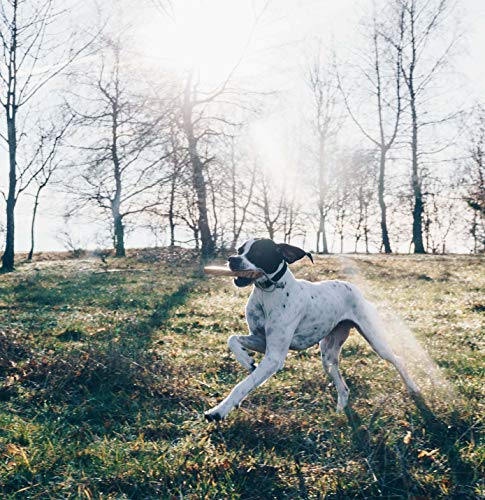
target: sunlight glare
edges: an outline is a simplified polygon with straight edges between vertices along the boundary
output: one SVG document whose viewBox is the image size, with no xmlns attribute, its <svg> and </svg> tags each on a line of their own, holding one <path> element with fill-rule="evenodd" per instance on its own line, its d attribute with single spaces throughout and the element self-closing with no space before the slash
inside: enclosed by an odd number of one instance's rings
<svg viewBox="0 0 485 500">
<path fill-rule="evenodd" d="M 179 73 L 189 69 L 198 71 L 202 83 L 210 84 L 224 79 L 237 64 L 243 55 L 250 41 L 252 29 L 255 21 L 255 15 L 250 2 L 238 2 L 231 0 L 184 0 L 173 3 L 173 17 L 154 15 L 150 23 L 139 27 L 142 40 L 142 53 L 151 61 L 155 60 L 162 67 L 170 67 Z"/>
</svg>

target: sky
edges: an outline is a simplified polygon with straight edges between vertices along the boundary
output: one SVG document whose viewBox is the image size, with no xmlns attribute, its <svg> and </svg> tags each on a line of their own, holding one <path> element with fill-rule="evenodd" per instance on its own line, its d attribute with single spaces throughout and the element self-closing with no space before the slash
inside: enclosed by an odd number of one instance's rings
<svg viewBox="0 0 485 500">
<path fill-rule="evenodd" d="M 104 2 L 104 10 L 124 4 L 119 17 L 132 26 L 133 54 L 142 66 L 159 71 L 165 67 L 178 72 L 191 65 L 198 64 L 202 79 L 209 88 L 224 79 L 239 61 L 236 78 L 245 83 L 259 82 L 264 87 L 278 89 L 277 110 L 271 108 L 266 116 L 253 125 L 263 139 L 259 144 L 263 155 L 281 154 L 275 163 L 280 163 L 288 155 L 284 148 L 286 134 L 302 124 L 290 123 L 293 115 L 290 111 L 297 103 L 302 84 L 301 78 L 302 62 L 309 46 L 318 39 L 325 45 L 332 45 L 338 54 L 352 51 L 356 43 L 356 26 L 362 13 L 372 6 L 372 0 L 299 0 L 248 1 L 234 0 L 174 0 L 170 17 L 155 7 L 155 0 L 133 1 Z M 463 37 L 453 64 L 459 75 L 457 92 L 469 100 L 485 100 L 485 0 L 462 0 L 457 2 L 457 11 L 461 20 Z M 42 251 L 65 249 L 60 234 L 66 229 L 62 217 L 66 204 L 63 194 L 52 188 L 45 192 L 40 207 L 36 233 L 37 250 Z M 107 242 L 103 225 L 92 227 L 82 220 L 70 224 L 68 229 L 74 241 L 83 246 L 94 247 Z M 25 252 L 29 247 L 29 231 L 32 196 L 23 196 L 18 202 L 16 226 L 16 249 Z M 128 246 L 142 246 L 153 243 L 148 233 L 136 232 L 128 235 Z M 0 165 L 0 187 L 5 190 L 7 178 L 6 156 L 3 150 Z M 93 20 L 94 10 L 85 3 L 77 14 L 88 24 Z M 0 200 L 0 224 L 4 222 L 4 202 Z M 74 2 L 75 10 L 83 2 Z"/>
</svg>

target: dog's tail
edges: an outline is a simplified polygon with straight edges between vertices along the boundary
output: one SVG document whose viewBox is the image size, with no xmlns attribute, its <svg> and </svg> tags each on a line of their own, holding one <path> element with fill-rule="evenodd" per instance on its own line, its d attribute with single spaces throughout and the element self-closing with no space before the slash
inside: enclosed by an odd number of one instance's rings
<svg viewBox="0 0 485 500">
<path fill-rule="evenodd" d="M 406 385 L 409 392 L 416 395 L 420 393 L 420 390 L 408 372 L 403 362 L 393 351 L 386 337 L 386 331 L 382 321 L 375 307 L 369 302 L 354 288 L 354 291 L 358 294 L 357 299 L 356 313 L 354 317 L 354 322 L 359 333 L 363 336 L 378 355 L 395 366 Z"/>
</svg>

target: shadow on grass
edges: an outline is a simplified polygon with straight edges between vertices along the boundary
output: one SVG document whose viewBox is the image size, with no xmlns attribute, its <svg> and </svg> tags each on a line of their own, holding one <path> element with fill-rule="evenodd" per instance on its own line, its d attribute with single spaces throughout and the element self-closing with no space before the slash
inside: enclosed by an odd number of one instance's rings
<svg viewBox="0 0 485 500">
<path fill-rule="evenodd" d="M 170 294 L 166 295 L 160 300 L 155 303 L 153 309 L 148 313 L 129 325 L 128 330 L 129 335 L 126 335 L 124 340 L 126 344 L 139 347 L 137 349 L 143 349 L 149 346 L 153 339 L 153 333 L 158 329 L 163 326 L 170 317 L 172 311 L 181 306 L 186 302 L 197 281 L 193 280 L 182 284 L 174 291 Z"/>
<path fill-rule="evenodd" d="M 56 306 L 64 304 L 96 303 L 105 292 L 107 286 L 123 284 L 126 278 L 125 276 L 106 275 L 102 274 L 86 273 L 88 274 L 79 274 L 71 278 L 62 277 L 61 279 L 57 274 L 29 276 L 20 280 L 13 286 L 12 290 L 14 299 L 19 305 L 23 307 L 31 305 L 36 307 L 49 306 Z"/>
<path fill-rule="evenodd" d="M 375 479 L 376 494 L 386 497 L 398 494 L 405 496 L 443 497 L 443 491 L 439 489 L 437 483 L 424 485 L 412 476 L 413 467 L 417 467 L 416 458 L 406 450 L 389 442 L 387 431 L 380 426 L 373 426 L 374 417 L 368 424 L 350 405 L 345 410 L 351 429 L 353 446 L 356 451 L 364 456 Z M 478 471 L 474 471 L 470 465 L 461 458 L 459 441 L 464 438 L 471 425 L 456 413 L 452 415 L 450 422 L 446 422 L 435 414 L 421 396 L 412 396 L 423 423 L 423 429 L 426 434 L 426 447 L 434 448 L 440 451 L 442 455 L 447 457 L 447 464 L 452 476 L 452 483 L 448 493 L 455 498 L 473 498 L 473 487 L 479 478 Z"/>
<path fill-rule="evenodd" d="M 459 414 L 457 410 L 453 410 L 446 421 L 437 416 L 420 395 L 414 395 L 413 399 L 423 419 L 427 433 L 433 447 L 440 448 L 444 454 L 448 457 L 448 462 L 452 472 L 455 484 L 456 495 L 463 495 L 464 497 L 472 492 L 472 486 L 480 477 L 477 471 L 472 469 L 471 465 L 462 459 L 460 452 L 461 445 L 460 440 L 469 441 L 473 439 L 472 434 L 473 425 Z"/>
<path fill-rule="evenodd" d="M 117 425 L 135 419 L 141 405 L 150 404 L 162 412 L 179 405 L 200 405 L 200 396 L 183 383 L 186 377 L 182 369 L 162 353 L 155 353 L 146 348 L 151 346 L 154 334 L 168 319 L 173 309 L 183 304 L 188 298 L 196 281 L 181 284 L 173 293 L 165 296 L 155 304 L 154 310 L 138 317 L 135 321 L 123 324 L 119 342 L 95 343 L 70 345 L 47 357 L 42 353 L 29 349 L 29 361 L 16 365 L 27 357 L 24 352 L 16 359 L 11 359 L 10 375 L 18 377 L 18 381 L 0 391 L 4 400 L 17 396 L 16 405 L 21 406 L 28 412 L 45 407 L 45 403 L 60 404 L 69 423 L 89 423 L 95 433 L 105 433 L 110 427 L 106 422 L 116 420 Z M 47 420 L 52 417 L 48 407 L 44 413 Z M 16 351 L 9 349 L 9 355 Z M 68 338 L 63 341 L 77 340 Z"/>
</svg>

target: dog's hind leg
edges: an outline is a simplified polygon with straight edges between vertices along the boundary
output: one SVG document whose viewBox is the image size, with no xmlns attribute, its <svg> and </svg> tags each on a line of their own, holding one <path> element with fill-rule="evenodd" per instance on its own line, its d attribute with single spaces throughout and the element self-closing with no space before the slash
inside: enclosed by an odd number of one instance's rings
<svg viewBox="0 0 485 500">
<path fill-rule="evenodd" d="M 363 312 L 356 322 L 356 328 L 380 357 L 394 365 L 406 385 L 409 392 L 413 395 L 420 395 L 420 390 L 408 372 L 400 358 L 396 356 L 392 349 L 386 340 L 383 326 L 378 316 L 377 312 L 371 304 L 365 302 Z"/>
<path fill-rule="evenodd" d="M 236 358 L 242 366 L 251 372 L 256 368 L 256 366 L 253 358 L 248 354 L 246 349 L 264 353 L 266 348 L 265 338 L 260 336 L 252 335 L 238 336 L 234 335 L 228 338 L 228 347 L 234 354 Z"/>
<path fill-rule="evenodd" d="M 349 390 L 339 371 L 339 358 L 342 346 L 348 337 L 352 324 L 348 322 L 342 322 L 335 327 L 329 335 L 323 338 L 320 342 L 321 357 L 324 370 L 332 379 L 335 385 L 338 395 L 337 412 L 341 412 L 347 404 L 348 400 Z"/>
</svg>

